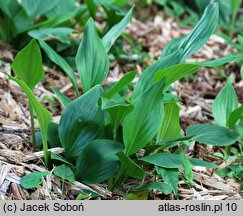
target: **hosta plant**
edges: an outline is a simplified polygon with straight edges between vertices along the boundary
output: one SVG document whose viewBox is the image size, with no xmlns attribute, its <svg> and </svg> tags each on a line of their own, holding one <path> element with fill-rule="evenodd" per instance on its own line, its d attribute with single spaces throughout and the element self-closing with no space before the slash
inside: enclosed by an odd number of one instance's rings
<svg viewBox="0 0 243 216">
<path fill-rule="evenodd" d="M 140 185 L 132 190 L 131 194 L 126 197 L 127 199 L 138 191 L 148 191 L 152 189 L 160 190 L 165 194 L 173 193 L 178 195 L 177 186 L 179 175 L 179 169 L 184 168 L 184 177 L 189 183 L 193 184 L 192 166 L 204 166 L 215 169 L 216 165 L 196 158 L 189 158 L 185 155 L 183 149 L 186 143 L 190 145 L 190 141 L 195 141 L 216 146 L 227 146 L 236 142 L 239 137 L 237 130 L 219 125 L 200 124 L 190 125 L 186 130 L 185 135 L 181 130 L 179 122 L 179 108 L 175 97 L 170 96 L 170 85 L 187 75 L 197 72 L 200 67 L 217 67 L 235 59 L 231 56 L 206 62 L 187 63 L 186 59 L 195 53 L 205 44 L 216 28 L 218 20 L 218 3 L 213 3 L 207 7 L 203 16 L 195 28 L 187 35 L 181 38 L 175 39 L 166 45 L 159 60 L 145 69 L 132 90 L 125 95 L 121 95 L 122 91 L 132 82 L 136 75 L 136 71 L 129 72 L 117 82 L 107 88 L 103 88 L 102 85 L 106 78 L 109 70 L 109 63 L 108 52 L 114 41 L 122 32 L 130 18 L 130 13 L 116 25 L 101 39 L 97 34 L 95 24 L 91 18 L 86 24 L 83 38 L 80 44 L 76 57 L 76 64 L 83 90 L 83 94 L 72 101 L 63 95 L 55 88 L 55 92 L 64 106 L 64 110 L 59 123 L 53 131 L 53 136 L 58 137 L 65 152 L 61 155 L 50 154 L 51 161 L 55 164 L 66 164 L 62 167 L 66 174 L 62 178 L 64 182 L 72 171 L 76 180 L 89 184 L 98 183 L 108 180 L 108 185 L 111 190 L 120 185 L 127 178 L 143 179 L 148 172 L 145 168 L 149 164 L 154 166 L 159 180 Z M 40 44 L 49 55 L 52 61 L 61 65 L 66 64 L 39 39 Z M 171 147 L 177 146 L 174 151 L 170 151 Z M 46 130 L 41 136 L 47 136 Z M 22 185 L 26 182 L 23 178 Z M 56 173 L 60 173 L 59 169 Z"/>
</svg>

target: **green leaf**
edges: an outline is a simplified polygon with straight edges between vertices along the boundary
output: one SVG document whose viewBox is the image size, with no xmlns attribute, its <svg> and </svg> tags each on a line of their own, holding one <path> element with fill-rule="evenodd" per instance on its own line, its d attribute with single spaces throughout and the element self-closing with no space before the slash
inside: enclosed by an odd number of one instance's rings
<svg viewBox="0 0 243 216">
<path fill-rule="evenodd" d="M 106 78 L 109 70 L 109 61 L 108 56 L 102 42 L 97 33 L 96 28 L 94 22 L 92 18 L 90 18 L 86 25 L 84 29 L 84 34 L 83 39 L 80 44 L 78 50 L 76 57 L 76 64 L 80 77 L 83 90 L 86 92 L 93 87 L 98 84 L 102 84 Z"/>
<path fill-rule="evenodd" d="M 168 43 L 164 49 L 163 50 L 161 57 L 168 55 L 176 51 L 181 50 L 183 51 L 182 58 L 181 56 L 181 61 L 183 61 L 188 57 L 189 57 L 200 49 L 207 41 L 216 29 L 218 22 L 219 12 L 219 8 L 218 3 L 212 3 L 207 6 L 202 17 L 193 30 L 188 34 L 178 39 L 175 39 Z"/>
<path fill-rule="evenodd" d="M 73 172 L 72 171 L 69 166 L 65 165 L 62 165 L 55 167 L 54 172 L 54 174 L 64 180 L 66 180 L 72 183 L 73 182 L 75 181 L 75 177 Z"/>
<path fill-rule="evenodd" d="M 50 124 L 49 122 L 48 128 L 48 132 L 47 134 L 49 146 L 51 146 L 53 148 L 57 147 L 61 147 L 61 145 L 58 133 L 58 124 L 57 124 L 53 122 L 51 122 Z"/>
<path fill-rule="evenodd" d="M 172 192 L 172 188 L 167 184 L 163 182 L 156 181 L 154 182 L 150 182 L 140 185 L 133 189 L 131 190 L 136 192 L 136 191 L 153 190 L 157 190 L 162 192 L 166 195 L 170 194 Z"/>
<path fill-rule="evenodd" d="M 179 155 L 181 155 L 183 164 L 184 174 L 185 179 L 191 184 L 193 183 L 193 178 L 192 165 L 188 158 L 187 158 L 183 152 Z"/>
<path fill-rule="evenodd" d="M 65 27 L 58 27 L 56 28 L 48 28 L 36 30 L 29 31 L 28 34 L 32 37 L 39 40 L 54 40 L 62 42 L 60 43 L 65 43 L 70 44 L 70 40 L 69 35 L 72 33 L 73 29 Z"/>
<path fill-rule="evenodd" d="M 71 101 L 71 100 L 60 92 L 56 87 L 52 86 L 51 88 L 53 92 L 54 92 L 58 99 L 62 104 L 65 108 Z"/>
<path fill-rule="evenodd" d="M 186 76 L 194 73 L 198 71 L 200 67 L 215 67 L 220 66 L 226 63 L 235 59 L 235 57 L 231 55 L 228 56 L 225 56 L 225 57 L 210 61 L 206 62 L 205 62 L 183 63 L 169 67 L 163 69 L 159 71 L 155 71 L 157 72 L 154 76 L 154 77 L 153 81 L 156 82 L 160 81 L 161 79 L 165 78 L 166 82 L 165 87 L 167 87 L 169 86 L 176 81 Z"/>
<path fill-rule="evenodd" d="M 164 80 L 157 83 L 145 92 L 139 96 L 137 98 L 134 103 L 134 109 L 128 114 L 124 120 L 123 131 L 123 138 L 127 156 L 134 154 L 142 148 L 152 140 L 158 131 L 160 124 L 162 116 L 163 108 L 163 102 L 162 98 L 163 96 L 162 92 L 164 88 Z"/>
<path fill-rule="evenodd" d="M 120 178 L 124 178 L 129 177 L 139 179 L 143 179 L 145 177 L 145 173 L 143 169 L 140 167 L 133 161 L 123 152 L 118 152 L 117 155 L 120 161 L 120 166 L 119 171 L 116 177 L 116 181 L 117 180 Z"/>
<path fill-rule="evenodd" d="M 130 21 L 132 16 L 132 12 L 134 7 L 133 6 L 120 22 L 115 25 L 106 33 L 102 39 L 102 41 L 106 50 L 106 52 L 108 52 L 116 40 L 124 31 L 126 27 Z"/>
<path fill-rule="evenodd" d="M 220 126 L 228 126 L 230 114 L 233 113 L 231 112 L 237 108 L 238 108 L 238 99 L 235 91 L 232 85 L 232 83 L 230 79 L 229 79 L 226 84 L 221 90 L 216 97 L 212 107 L 214 119 L 216 124 Z"/>
<path fill-rule="evenodd" d="M 125 6 L 126 4 L 127 6 L 128 0 L 102 0 L 102 1 L 115 6 L 119 8 L 121 8 Z"/>
<path fill-rule="evenodd" d="M 35 187 L 43 183 L 42 177 L 43 179 L 43 177 L 51 174 L 50 172 L 34 172 L 30 173 L 24 176 L 20 181 L 21 186 L 26 189 L 34 188 Z"/>
<path fill-rule="evenodd" d="M 47 149 L 45 149 L 48 145 L 47 144 L 47 136 L 48 126 L 52 119 L 51 113 L 45 108 L 43 107 L 41 103 L 37 100 L 32 91 L 24 82 L 9 75 L 8 74 L 8 78 L 11 80 L 15 81 L 21 88 L 24 91 L 28 98 L 30 103 L 34 110 L 36 114 L 39 124 L 42 136 L 42 140 L 44 148 L 45 151 L 47 151 Z"/>
<path fill-rule="evenodd" d="M 145 147 L 145 151 L 147 152 L 146 155 L 152 152 L 160 150 L 165 149 L 171 148 L 177 145 L 178 145 L 179 142 L 188 141 L 192 138 L 192 136 L 188 137 L 190 136 L 182 136 L 180 137 L 180 136 L 178 137 L 173 139 L 165 140 L 159 142 L 154 145 L 150 145 Z"/>
<path fill-rule="evenodd" d="M 122 88 L 130 83 L 135 77 L 137 73 L 137 71 L 134 71 L 130 72 L 126 74 L 117 82 L 110 88 L 104 93 L 103 97 L 105 97 L 109 99 L 110 99 L 117 93 L 121 90 L 122 90 Z"/>
<path fill-rule="evenodd" d="M 165 183 L 166 183 L 171 186 L 172 190 L 176 197 L 177 195 L 178 197 L 178 187 L 179 177 L 180 173 L 178 169 L 168 169 L 157 166 L 156 167 L 156 172 L 161 175 Z"/>
<path fill-rule="evenodd" d="M 92 0 L 84 0 L 84 1 L 88 8 L 90 14 L 93 19 L 95 19 L 95 17 L 98 7 L 98 3 L 97 5 L 96 1 Z"/>
<path fill-rule="evenodd" d="M 236 22 L 237 15 L 239 10 L 240 9 L 242 4 L 242 0 L 231 0 L 232 14 L 232 20 L 230 28 L 231 27 L 230 31 L 231 29 L 231 34 L 233 35 L 234 33 Z"/>
<path fill-rule="evenodd" d="M 142 158 L 140 158 L 140 160 L 148 163 L 153 164 L 160 167 L 167 168 L 180 168 L 183 166 L 183 162 L 182 158 L 179 154 L 171 153 L 158 153 L 152 155 L 146 156 Z M 189 158 L 189 160 L 193 166 L 201 166 L 209 168 L 215 168 L 215 165 L 205 161 L 199 159 L 193 158 Z"/>
<path fill-rule="evenodd" d="M 156 165 L 161 167 L 168 168 L 178 168 L 182 167 L 182 159 L 180 155 L 171 153 L 157 153 L 159 154 L 155 154 L 143 157 L 144 158 L 140 158 L 140 160 L 148 163 Z"/>
<path fill-rule="evenodd" d="M 157 61 L 153 64 L 145 69 L 139 78 L 138 82 L 137 82 L 134 90 L 132 94 L 133 98 L 135 98 L 150 88 L 153 84 L 153 78 L 156 72 L 165 68 L 167 68 L 174 65 L 179 63 L 180 61 L 181 56 L 181 52 L 179 51 L 164 57 Z"/>
<path fill-rule="evenodd" d="M 163 117 L 157 136 L 157 142 L 164 140 L 167 140 L 172 139 L 179 136 L 181 128 L 180 129 L 179 114 L 179 107 L 175 101 L 171 101 L 171 102 L 164 104 L 164 110 Z"/>
<path fill-rule="evenodd" d="M 232 129 L 236 126 L 235 125 L 240 119 L 241 118 L 243 117 L 243 105 L 240 106 L 240 107 L 236 109 L 230 114 L 229 119 L 228 125 L 230 129 Z"/>
<path fill-rule="evenodd" d="M 75 166 L 59 155 L 55 154 L 56 153 L 51 152 L 51 159 L 54 160 L 59 161 L 70 167 L 73 171 L 75 170 Z"/>
<path fill-rule="evenodd" d="M 79 194 L 76 198 L 75 200 L 84 200 L 90 197 L 89 195 L 85 194 Z"/>
<path fill-rule="evenodd" d="M 32 90 L 33 90 L 37 83 L 38 84 L 44 77 L 45 73 L 42 64 L 42 59 L 40 50 L 38 45 L 35 40 L 32 40 L 28 45 L 17 54 L 12 64 L 12 67 L 15 73 L 21 80 L 25 82 L 28 87 Z"/>
<path fill-rule="evenodd" d="M 133 105 L 129 104 L 121 103 L 115 101 L 111 101 L 103 97 L 102 98 L 102 110 L 107 110 L 110 116 L 110 123 L 112 126 L 114 130 L 118 130 L 117 129 L 121 123 L 128 113 L 132 111 L 133 109 Z"/>
<path fill-rule="evenodd" d="M 215 125 L 203 124 L 194 124 L 190 126 L 189 126 L 186 131 L 187 132 L 187 136 L 194 136 L 190 139 L 206 144 L 208 144 L 216 146 L 225 146 L 233 144 L 237 139 L 239 135 L 237 132 L 228 129 L 220 126 Z"/>
<path fill-rule="evenodd" d="M 89 184 L 98 183 L 108 179 L 110 177 L 118 170 L 119 166 L 119 160 L 115 153 L 125 150 L 124 149 L 123 145 L 117 142 L 110 140 L 99 140 L 99 139 L 91 142 L 84 148 L 79 156 L 76 166 L 76 176 L 79 181 Z"/>
<path fill-rule="evenodd" d="M 23 8 L 14 0 L 13 0 L 9 2 L 11 2 L 10 9 L 11 15 L 10 20 L 11 18 L 11 23 L 13 23 L 15 28 L 14 35 L 12 36 L 16 36 L 19 34 L 24 32 L 28 29 L 32 22 L 32 18 L 29 16 L 27 14 Z"/>
<path fill-rule="evenodd" d="M 107 29 L 111 29 L 112 27 L 118 23 L 123 19 L 125 15 L 124 11 L 119 8 L 115 6 L 110 4 L 103 1 L 101 3 L 101 7 L 102 7 L 106 15 L 106 27 Z"/>
<path fill-rule="evenodd" d="M 59 125 L 59 135 L 62 145 L 65 149 L 65 157 L 68 159 L 77 158 L 80 154 L 82 148 L 91 141 L 101 137 L 104 131 L 104 115 L 102 109 L 98 106 L 98 102 L 103 92 L 101 86 L 96 86 L 75 100 L 69 103 L 63 111 Z"/>
<path fill-rule="evenodd" d="M 123 197 L 125 201 L 126 200 L 146 200 L 148 199 L 149 191 L 145 190 L 144 191 L 132 192 Z"/>
<path fill-rule="evenodd" d="M 30 0 L 21 0 L 20 3 L 26 11 L 29 16 L 32 17 L 37 17 L 45 13 L 54 7 L 58 2 L 58 0 L 54 0 L 50 2 L 49 0 L 34 0 L 36 1 Z"/>
<path fill-rule="evenodd" d="M 209 168 L 217 168 L 217 165 L 213 163 L 205 161 L 200 159 L 194 158 L 189 158 L 189 160 L 193 166 L 197 166 Z"/>
<path fill-rule="evenodd" d="M 77 0 L 59 0 L 59 4 L 56 4 L 55 7 L 54 7 L 45 14 L 48 18 L 54 17 L 63 13 L 75 13 L 77 8 L 76 1 Z"/>
<path fill-rule="evenodd" d="M 38 40 L 39 43 L 42 48 L 50 59 L 50 60 L 56 64 L 61 68 L 63 69 L 63 70 L 69 78 L 77 95 L 79 95 L 78 87 L 77 83 L 77 79 L 76 78 L 73 70 L 69 64 L 57 53 L 46 43 L 42 40 Z M 60 96 L 60 94 L 57 95 Z M 63 101 L 62 99 L 61 101 Z"/>
<path fill-rule="evenodd" d="M 63 23 L 68 21 L 73 17 L 73 13 L 63 13 L 59 15 L 58 16 L 52 17 L 50 19 L 40 22 L 39 22 L 36 24 L 29 27 L 28 30 L 31 30 L 45 28 L 53 28 L 59 26 Z"/>
</svg>

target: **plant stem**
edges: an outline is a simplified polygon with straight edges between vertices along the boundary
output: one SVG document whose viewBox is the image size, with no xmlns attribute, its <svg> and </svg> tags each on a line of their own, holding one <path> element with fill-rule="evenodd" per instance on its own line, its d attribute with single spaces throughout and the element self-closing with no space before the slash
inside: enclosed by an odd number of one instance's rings
<svg viewBox="0 0 243 216">
<path fill-rule="evenodd" d="M 33 108 L 29 102 L 29 106 L 31 121 L 31 130 L 32 142 L 32 146 L 34 152 L 36 150 L 36 146 L 35 131 L 34 116 L 34 112 Z"/>
<path fill-rule="evenodd" d="M 45 143 L 43 142 L 44 157 L 44 160 L 45 166 L 47 169 L 50 168 L 50 152 L 48 150 L 48 145 L 46 141 Z"/>
</svg>

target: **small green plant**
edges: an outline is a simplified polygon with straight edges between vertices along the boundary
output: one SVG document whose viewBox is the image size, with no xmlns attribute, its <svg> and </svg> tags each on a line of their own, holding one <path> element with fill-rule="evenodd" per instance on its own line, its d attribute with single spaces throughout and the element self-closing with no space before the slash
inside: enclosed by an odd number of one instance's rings
<svg viewBox="0 0 243 216">
<path fill-rule="evenodd" d="M 124 198 L 129 199 L 136 197 L 136 193 L 142 193 L 145 199 L 150 190 L 154 189 L 159 190 L 166 194 L 173 193 L 178 196 L 177 184 L 180 174 L 179 169 L 184 168 L 184 177 L 188 184 L 193 184 L 192 166 L 203 166 L 214 169 L 217 165 L 195 158 L 188 158 L 182 149 L 192 141 L 218 146 L 230 146 L 240 138 L 239 132 L 233 127 L 228 128 L 221 125 L 197 124 L 191 125 L 186 129 L 185 136 L 182 132 L 179 123 L 179 108 L 175 100 L 169 94 L 171 84 L 187 75 L 197 72 L 200 67 L 217 67 L 235 59 L 233 55 L 207 62 L 185 63 L 186 59 L 200 49 L 214 32 L 218 22 L 218 3 L 213 3 L 207 7 L 202 18 L 192 32 L 181 38 L 173 40 L 167 44 L 162 53 L 160 59 L 146 69 L 139 78 L 133 90 L 129 91 L 128 95 L 120 97 L 120 92 L 132 82 L 136 74 L 134 71 L 127 74 L 116 83 L 109 88 L 103 89 L 102 85 L 108 75 L 109 65 L 108 52 L 113 43 L 122 32 L 130 18 L 130 14 L 125 17 L 101 39 L 98 35 L 92 18 L 86 24 L 83 37 L 76 56 L 76 63 L 84 93 L 72 101 L 63 95 L 56 89 L 53 89 L 65 107 L 56 130 L 53 130 L 53 136 L 58 136 L 61 144 L 65 151 L 63 155 L 59 156 L 52 153 L 50 157 L 53 164 L 65 164 L 65 169 L 69 166 L 68 177 L 73 171 L 76 180 L 90 184 L 107 181 L 110 191 L 121 185 L 126 178 L 142 179 L 147 175 L 154 175 L 151 171 L 145 171 L 147 165 L 154 165 L 157 176 L 156 180 L 136 187 Z M 47 135 L 47 125 L 42 135 L 43 145 Z M 52 61 L 57 60 L 55 53 L 51 51 L 49 55 Z M 170 151 L 172 147 L 176 147 L 176 150 Z M 42 48 L 44 43 L 39 39 Z M 60 176 L 63 180 L 68 178 Z M 235 125 L 233 119 L 231 124 Z"/>
<path fill-rule="evenodd" d="M 101 34 L 105 33 L 123 18 L 125 14 L 121 8 L 128 3 L 125 1 L 119 1 L 101 0 L 99 1 L 87 0 L 81 3 L 77 0 L 55 0 L 51 1 L 45 0 L 20 0 L 22 1 L 14 0 L 0 0 L 0 39 L 4 42 L 13 45 L 19 49 L 25 46 L 29 40 L 29 36 L 33 38 L 51 41 L 52 46 L 54 46 L 56 50 L 63 50 L 72 45 L 69 35 L 73 32 L 75 25 L 79 25 L 82 27 L 90 17 L 96 18 L 98 9 L 102 7 L 106 15 L 105 19 L 107 24 L 104 31 Z M 65 44 L 56 43 L 58 42 L 64 43 Z"/>
<path fill-rule="evenodd" d="M 103 37 L 100 41 L 99 36 L 95 28 L 94 20 L 90 18 L 85 27 L 84 32 L 84 40 L 80 44 L 78 51 L 76 55 L 76 66 L 78 70 L 82 84 L 83 90 L 86 91 L 95 85 L 103 82 L 107 75 L 109 67 L 108 61 L 108 57 L 107 53 L 110 49 L 115 41 L 123 32 L 130 20 L 132 15 L 133 7 L 122 20 L 111 28 Z M 64 58 L 57 53 L 42 39 L 38 39 L 40 45 L 52 62 L 56 64 L 65 71 L 70 80 L 78 97 L 80 94 L 78 88 L 77 81 L 72 68 Z M 64 98 L 58 91 L 55 87 L 53 90 L 62 102 L 65 103 Z M 96 61 L 99 62 L 99 67 L 93 62 L 96 57 Z M 85 49 L 87 49 L 89 53 L 86 53 Z"/>
<path fill-rule="evenodd" d="M 239 104 L 237 96 L 235 91 L 232 85 L 231 79 L 229 78 L 225 85 L 221 90 L 217 96 L 213 104 L 213 114 L 216 124 L 221 125 L 230 129 L 235 130 L 239 133 L 238 144 L 237 146 L 230 145 L 226 147 L 226 151 L 225 154 L 219 153 L 221 152 L 216 152 L 214 155 L 222 159 L 227 163 L 230 164 L 225 168 L 217 170 L 216 173 L 223 177 L 235 178 L 237 181 L 241 182 L 241 187 L 242 189 L 243 171 L 242 167 L 243 153 L 243 105 Z"/>
<path fill-rule="evenodd" d="M 56 33 L 52 36 L 57 36 L 57 40 L 61 35 L 61 38 L 69 33 L 70 35 L 70 28 L 59 28 L 60 25 L 64 25 L 67 27 L 72 26 L 69 20 L 77 14 L 78 14 L 79 10 L 75 5 L 76 1 L 74 0 L 54 0 L 50 2 L 46 0 L 35 0 L 37 1 L 27 0 L 20 1 L 14 0 L 0 0 L 0 14 L 1 12 L 0 21 L 1 25 L 0 30 L 0 36 L 1 40 L 7 43 L 15 44 L 18 48 L 25 45 L 26 41 L 27 32 L 31 32 L 32 30 L 36 31 L 30 34 L 43 34 L 43 28 L 46 36 L 52 34 L 55 28 Z"/>
<path fill-rule="evenodd" d="M 32 142 L 34 151 L 36 147 L 35 135 L 34 114 L 36 114 L 40 127 L 42 135 L 42 140 L 44 149 L 45 157 L 45 162 L 46 166 L 49 166 L 49 157 L 47 141 L 47 131 L 48 125 L 51 121 L 51 113 L 45 109 L 39 101 L 35 97 L 33 92 L 35 87 L 44 77 L 44 70 L 42 65 L 42 61 L 41 54 L 39 47 L 36 41 L 32 40 L 25 48 L 18 53 L 14 60 L 12 64 L 12 68 L 18 78 L 15 78 L 8 74 L 9 79 L 13 80 L 20 86 L 27 96 L 29 100 L 29 107 L 31 120 Z"/>
<path fill-rule="evenodd" d="M 231 79 L 228 79 L 227 83 L 225 85 L 221 90 L 217 96 L 213 104 L 213 114 L 215 121 L 216 124 L 230 129 L 235 130 L 240 134 L 239 141 L 240 145 L 240 149 L 242 149 L 242 134 L 243 112 L 243 105 L 238 103 L 238 99 L 235 91 L 232 85 L 232 83 Z M 223 158 L 226 160 L 229 158 L 231 150 L 231 146 L 226 147 L 226 157 Z"/>
<path fill-rule="evenodd" d="M 240 15 L 240 9 L 242 4 L 242 0 L 212 0 L 214 1 L 208 0 L 155 0 L 146 2 L 151 4 L 153 2 L 157 4 L 162 6 L 164 11 L 169 15 L 176 18 L 181 25 L 192 25 L 199 20 L 200 16 L 203 12 L 209 3 L 216 2 L 219 4 L 219 26 L 231 39 L 235 33 L 242 33 L 243 28 L 242 23 L 242 18 Z M 180 19 L 183 15 L 188 15 L 186 20 Z"/>
</svg>

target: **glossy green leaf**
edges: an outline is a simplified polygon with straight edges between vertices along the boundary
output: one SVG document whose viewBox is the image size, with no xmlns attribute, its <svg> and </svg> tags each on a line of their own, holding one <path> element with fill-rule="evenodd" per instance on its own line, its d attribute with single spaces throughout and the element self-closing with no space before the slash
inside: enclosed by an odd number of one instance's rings
<svg viewBox="0 0 243 216">
<path fill-rule="evenodd" d="M 107 76 L 109 69 L 109 61 L 108 56 L 102 42 L 97 33 L 95 25 L 93 19 L 90 18 L 85 27 L 83 39 L 80 44 L 78 50 L 76 57 L 76 64 L 80 77 L 83 90 L 86 92 L 93 87 L 98 84 L 102 84 L 105 80 Z"/>
<path fill-rule="evenodd" d="M 17 0 L 1 0 L 0 3 L 3 14 L 1 14 L 1 18 L 0 20 L 1 24 L 1 28 L 5 32 L 1 32 L 7 36 L 11 38 L 5 38 L 3 39 L 7 42 L 12 42 L 12 39 L 20 33 L 26 31 L 29 27 L 31 25 L 32 19 L 26 12 L 22 6 L 21 6 Z"/>
<path fill-rule="evenodd" d="M 34 172 L 30 173 L 24 176 L 20 181 L 21 186 L 26 189 L 34 188 L 35 187 L 43 183 L 42 177 L 43 179 L 43 177 L 51 174 L 50 172 Z"/>
<path fill-rule="evenodd" d="M 189 160 L 193 166 L 197 166 L 209 168 L 217 168 L 217 165 L 213 163 L 205 161 L 200 159 L 194 158 L 190 158 Z"/>
<path fill-rule="evenodd" d="M 150 145 L 145 147 L 145 151 L 151 153 L 155 151 L 158 151 L 159 150 L 171 148 L 177 145 L 181 142 L 185 141 L 189 141 L 192 137 L 191 135 L 191 137 L 187 136 L 180 136 L 182 137 L 173 138 L 175 139 L 164 140 L 159 142 L 154 145 Z"/>
<path fill-rule="evenodd" d="M 146 156 L 140 159 L 141 160 L 148 163 L 156 165 L 161 167 L 168 168 L 178 168 L 182 167 L 182 160 L 180 155 L 171 153 L 157 153 L 159 154 L 155 154 L 147 156 Z"/>
<path fill-rule="evenodd" d="M 182 58 L 181 56 L 181 61 L 183 61 L 188 57 L 189 57 L 197 51 L 207 42 L 210 37 L 214 32 L 217 26 L 218 22 L 219 12 L 219 8 L 218 3 L 211 3 L 213 4 L 209 4 L 207 8 L 206 8 L 202 17 L 193 30 L 188 34 L 178 39 L 173 40 L 166 45 L 161 56 L 166 56 L 176 51 L 181 50 L 183 51 Z"/>
<path fill-rule="evenodd" d="M 220 126 L 228 126 L 228 123 L 231 112 L 237 108 L 238 108 L 238 99 L 235 91 L 232 85 L 232 83 L 230 79 L 229 79 L 226 84 L 221 90 L 216 97 L 212 107 L 214 119 L 216 124 Z"/>
<path fill-rule="evenodd" d="M 165 183 L 166 183 L 171 186 L 172 190 L 176 197 L 177 195 L 178 197 L 178 187 L 179 177 L 180 173 L 178 169 L 174 168 L 176 169 L 168 169 L 157 166 L 156 167 L 156 172 L 161 175 Z"/>
<path fill-rule="evenodd" d="M 71 13 L 63 13 L 59 15 L 58 16 L 52 17 L 50 19 L 40 22 L 37 23 L 29 27 L 28 30 L 31 30 L 45 28 L 53 28 L 59 26 L 63 23 L 68 21 L 72 18 L 73 14 Z"/>
<path fill-rule="evenodd" d="M 126 116 L 127 114 L 133 110 L 133 105 L 129 104 L 122 103 L 114 101 L 111 101 L 103 97 L 102 98 L 102 108 L 103 110 L 107 110 L 110 116 L 110 123 L 115 131 L 118 127 Z"/>
<path fill-rule="evenodd" d="M 171 66 L 175 65 L 179 63 L 181 58 L 181 52 L 179 51 L 177 52 L 172 54 L 164 57 L 157 61 L 153 64 L 145 69 L 139 78 L 138 82 L 137 82 L 134 90 L 132 94 L 133 98 L 135 98 L 147 90 L 152 86 L 153 82 L 153 78 L 157 71 L 167 68 Z"/>
<path fill-rule="evenodd" d="M 229 117 L 229 121 L 228 125 L 230 129 L 233 129 L 235 125 L 240 119 L 241 118 L 243 118 L 243 105 L 240 106 L 240 107 L 236 109 L 231 113 Z"/>
<path fill-rule="evenodd" d="M 128 156 L 136 152 L 142 148 L 152 140 L 158 131 L 160 124 L 162 116 L 163 106 L 163 101 L 162 101 L 164 85 L 164 80 L 157 83 L 145 92 L 139 96 L 137 98 L 134 103 L 134 109 L 128 114 L 124 120 L 123 129 L 123 137 L 126 153 Z"/>
<path fill-rule="evenodd" d="M 61 147 L 61 145 L 58 133 L 58 124 L 57 124 L 53 122 L 51 122 L 50 124 L 49 122 L 48 128 L 48 132 L 47 134 L 49 146 L 53 148 L 57 147 Z"/>
<path fill-rule="evenodd" d="M 36 114 L 39 124 L 42 136 L 42 140 L 44 148 L 44 152 L 45 151 L 47 151 L 47 149 L 45 149 L 48 145 L 47 144 L 47 134 L 48 126 L 52 119 L 51 113 L 45 108 L 43 107 L 41 103 L 37 100 L 32 91 L 24 82 L 9 75 L 8 74 L 8 78 L 11 80 L 15 81 L 21 88 L 24 91 L 28 98 L 30 103 L 34 110 Z"/>
<path fill-rule="evenodd" d="M 132 191 L 136 191 L 151 190 L 157 190 L 162 192 L 166 195 L 170 194 L 172 191 L 172 190 L 171 186 L 163 182 L 156 181 L 154 182 L 149 182 L 138 186 L 133 189 L 132 190 Z"/>
<path fill-rule="evenodd" d="M 148 163 L 153 164 L 160 167 L 167 168 L 181 168 L 183 165 L 183 161 L 181 155 L 173 153 L 156 153 L 158 154 L 154 154 L 146 156 L 142 158 L 140 158 L 140 160 Z M 193 158 L 189 158 L 189 160 L 193 166 L 201 166 L 209 168 L 215 168 L 215 165 L 205 161 L 199 159 Z"/>
<path fill-rule="evenodd" d="M 73 172 L 70 168 L 69 166 L 65 165 L 62 165 L 55 167 L 54 172 L 54 174 L 64 180 L 66 180 L 70 182 L 74 182 L 75 181 L 75 177 Z"/>
<path fill-rule="evenodd" d="M 36 30 L 29 31 L 28 34 L 32 37 L 36 39 L 45 40 L 54 40 L 62 42 L 60 43 L 65 43 L 70 44 L 70 40 L 69 35 L 72 33 L 73 29 L 65 27 L 59 27 L 55 28 L 47 28 Z"/>
<path fill-rule="evenodd" d="M 58 2 L 58 0 L 51 0 L 53 1 L 45 0 L 21 0 L 20 3 L 26 11 L 27 12 L 29 16 L 33 17 L 37 17 L 52 9 Z"/>
<path fill-rule="evenodd" d="M 225 56 L 225 57 L 210 61 L 206 62 L 200 62 L 188 63 L 184 63 L 165 68 L 157 72 L 154 76 L 153 82 L 157 82 L 162 79 L 165 78 L 166 82 L 165 86 L 167 87 L 169 86 L 176 81 L 186 76 L 194 73 L 198 71 L 200 67 L 215 67 L 223 65 L 235 59 L 235 56 L 234 56 L 228 55 L 230 56 Z"/>
<path fill-rule="evenodd" d="M 40 50 L 38 45 L 36 41 L 32 40 L 28 45 L 17 54 L 12 64 L 12 67 L 15 73 L 21 80 L 25 82 L 28 87 L 32 90 L 33 90 L 37 83 L 38 84 L 44 77 L 45 73 L 42 64 L 42 59 Z"/>
<path fill-rule="evenodd" d="M 58 99 L 65 108 L 71 101 L 68 97 L 62 94 L 56 87 L 52 86 L 51 88 L 53 92 L 54 92 Z"/>
<path fill-rule="evenodd" d="M 133 161 L 123 152 L 118 152 L 117 155 L 120 161 L 120 166 L 119 171 L 117 175 L 116 179 L 129 177 L 139 179 L 143 179 L 145 177 L 145 173 L 143 169 L 140 167 Z"/>
<path fill-rule="evenodd" d="M 188 158 L 187 158 L 183 152 L 179 155 L 181 155 L 183 164 L 184 176 L 187 181 L 191 184 L 193 183 L 193 178 L 192 165 Z"/>
<path fill-rule="evenodd" d="M 102 137 L 104 130 L 104 115 L 102 109 L 98 106 L 98 102 L 103 92 L 101 86 L 96 86 L 78 98 L 67 105 L 62 114 L 61 119 L 59 125 L 59 135 L 62 145 L 65 149 L 65 156 L 67 159 L 76 158 L 80 155 L 81 149 L 87 144 L 96 139 Z"/>
<path fill-rule="evenodd" d="M 51 154 L 51 159 L 57 161 L 61 162 L 63 165 L 63 163 L 68 166 L 74 171 L 75 170 L 75 166 L 68 161 L 66 159 L 59 155 L 52 152 L 50 152 Z"/>
<path fill-rule="evenodd" d="M 60 3 L 55 5 L 55 7 L 54 7 L 45 14 L 48 18 L 54 17 L 63 13 L 75 13 L 76 11 L 77 6 L 76 4 L 76 0 L 59 0 Z"/>
<path fill-rule="evenodd" d="M 126 27 L 130 21 L 132 16 L 132 12 L 134 7 L 133 6 L 120 22 L 115 25 L 106 33 L 102 39 L 102 41 L 107 52 L 108 52 L 116 40 L 124 31 Z"/>
<path fill-rule="evenodd" d="M 181 128 L 180 129 L 179 114 L 179 108 L 178 104 L 174 101 L 172 101 L 165 104 L 164 105 L 164 110 L 163 117 L 157 136 L 157 142 L 164 140 L 174 139 L 175 138 L 179 136 Z"/>
<path fill-rule="evenodd" d="M 109 98 L 110 99 L 117 93 L 121 90 L 122 90 L 122 88 L 130 83 L 135 77 L 137 73 L 137 71 L 133 71 L 131 72 L 130 72 L 126 74 L 117 82 L 110 88 L 104 93 L 103 97 Z"/>
<path fill-rule="evenodd" d="M 200 142 L 204 144 L 208 144 L 216 146 L 225 146 L 233 144 L 237 139 L 239 135 L 237 132 L 228 129 L 220 126 L 215 125 L 203 124 L 194 124 L 190 126 L 189 126 L 186 131 L 187 132 L 187 136 L 193 136 L 192 139 L 193 140 Z"/>
<path fill-rule="evenodd" d="M 124 149 L 123 145 L 117 142 L 110 140 L 99 140 L 99 139 L 91 142 L 83 149 L 79 156 L 76 166 L 76 176 L 79 181 L 90 184 L 99 183 L 105 180 L 114 175 L 114 173 L 118 170 L 119 166 L 119 160 L 116 154 Z"/>
<path fill-rule="evenodd" d="M 73 70 L 69 64 L 57 53 L 46 43 L 42 40 L 38 40 L 39 43 L 42 48 L 48 56 L 52 62 L 53 62 L 63 69 L 63 70 L 69 78 L 77 95 L 79 95 L 78 87 L 77 83 L 77 79 L 76 78 Z M 61 95 L 59 94 L 58 94 L 59 96 Z"/>
</svg>

